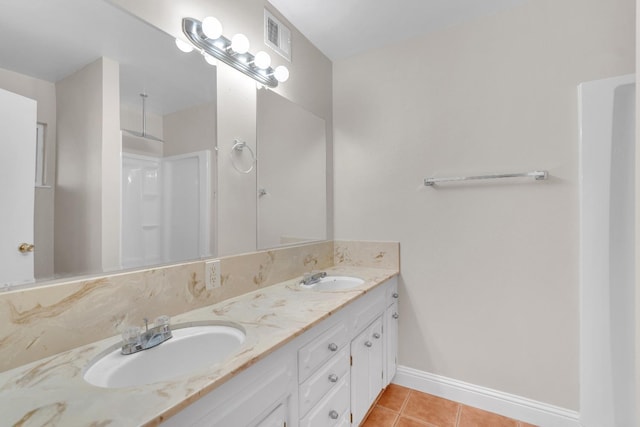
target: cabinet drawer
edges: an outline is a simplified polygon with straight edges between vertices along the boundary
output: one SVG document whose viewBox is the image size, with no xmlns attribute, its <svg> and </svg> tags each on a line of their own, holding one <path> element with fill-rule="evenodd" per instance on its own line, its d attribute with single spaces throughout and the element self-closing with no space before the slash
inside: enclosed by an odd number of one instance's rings
<svg viewBox="0 0 640 427">
<path fill-rule="evenodd" d="M 300 415 L 303 416 L 325 395 L 334 387 L 338 385 L 343 378 L 348 375 L 349 369 L 349 354 L 346 347 L 332 358 L 323 366 L 300 386 L 299 391 L 299 401 Z"/>
<path fill-rule="evenodd" d="M 300 422 L 300 427 L 321 427 L 350 426 L 350 383 L 349 374 L 336 384 L 335 388 L 316 405 Z"/>
<path fill-rule="evenodd" d="M 352 333 L 355 335 L 359 333 L 371 324 L 374 319 L 384 312 L 385 306 L 385 289 L 381 288 L 377 288 L 370 292 L 370 297 L 366 300 L 361 300 L 354 304 L 352 320 Z"/>
<path fill-rule="evenodd" d="M 348 348 L 348 340 L 349 342 L 347 327 L 343 322 L 332 327 L 299 349 L 298 353 L 299 369 L 299 382 L 301 383 L 307 379 L 316 369 L 332 356 L 336 354 L 344 348 Z"/>
</svg>

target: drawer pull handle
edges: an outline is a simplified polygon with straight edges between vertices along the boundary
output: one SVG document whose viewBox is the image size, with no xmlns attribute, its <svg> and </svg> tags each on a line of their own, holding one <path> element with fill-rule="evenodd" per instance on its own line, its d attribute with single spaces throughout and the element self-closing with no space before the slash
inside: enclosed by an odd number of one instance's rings
<svg viewBox="0 0 640 427">
<path fill-rule="evenodd" d="M 395 319 L 398 319 L 399 316 L 398 313 L 395 313 L 391 316 Z"/>
<path fill-rule="evenodd" d="M 393 298 L 397 299 L 399 296 L 400 295 L 396 292 L 395 291 L 392 295 Z"/>
<path fill-rule="evenodd" d="M 338 411 L 332 410 L 329 412 L 329 416 L 330 418 L 335 420 L 338 419 L 339 415 Z"/>
<path fill-rule="evenodd" d="M 331 374 L 328 376 L 328 380 L 333 383 L 336 383 L 338 381 L 339 377 L 335 374 Z"/>
<path fill-rule="evenodd" d="M 338 349 L 338 345 L 334 343 L 330 343 L 328 346 L 328 349 L 333 352 L 337 351 Z"/>
<path fill-rule="evenodd" d="M 380 333 L 376 332 L 373 335 L 373 336 L 375 339 L 379 339 L 381 337 Z"/>
<path fill-rule="evenodd" d="M 371 341 L 367 341 L 363 344 L 367 347 L 372 347 L 372 345 L 373 345 Z"/>
</svg>

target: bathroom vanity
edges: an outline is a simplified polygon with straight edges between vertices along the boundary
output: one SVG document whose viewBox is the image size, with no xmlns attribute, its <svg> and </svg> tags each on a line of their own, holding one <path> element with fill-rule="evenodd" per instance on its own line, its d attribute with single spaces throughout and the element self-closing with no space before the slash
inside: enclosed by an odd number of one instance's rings
<svg viewBox="0 0 640 427">
<path fill-rule="evenodd" d="M 164 426 L 285 426 L 338 426 L 359 425 L 378 395 L 395 374 L 397 343 L 397 279 L 394 277 L 382 283 L 307 331 L 286 345 L 168 420 Z"/>
<path fill-rule="evenodd" d="M 15 424 L 85 425 L 107 423 L 122 426 L 154 425 L 181 426 L 316 426 L 359 425 L 373 402 L 395 373 L 397 344 L 397 270 L 378 268 L 344 266 L 327 269 L 329 275 L 359 276 L 365 282 L 349 289 L 315 290 L 301 287 L 299 277 L 171 318 L 172 327 L 214 322 L 238 325 L 245 334 L 245 341 L 235 353 L 223 361 L 166 381 L 128 387 L 108 388 L 92 386 L 83 379 L 84 371 L 107 351 L 119 345 L 121 338 L 115 337 L 68 351 L 0 374 L 0 397 L 4 421 Z"/>
</svg>

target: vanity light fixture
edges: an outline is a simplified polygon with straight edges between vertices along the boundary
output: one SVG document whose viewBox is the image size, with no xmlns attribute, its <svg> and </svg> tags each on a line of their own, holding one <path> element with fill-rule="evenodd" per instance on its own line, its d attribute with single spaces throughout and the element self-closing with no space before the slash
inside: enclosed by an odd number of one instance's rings
<svg viewBox="0 0 640 427">
<path fill-rule="evenodd" d="M 179 39 L 177 37 L 175 41 L 177 48 L 183 52 L 188 53 L 194 50 L 194 46 L 180 39 Z"/>
<path fill-rule="evenodd" d="M 271 58 L 269 54 L 263 51 L 258 51 L 260 52 L 257 52 L 254 58 L 254 64 L 259 68 L 263 70 L 265 70 L 270 67 L 271 63 Z"/>
<path fill-rule="evenodd" d="M 230 40 L 222 36 L 222 26 L 216 18 L 208 17 L 202 21 L 192 18 L 183 18 L 182 23 L 183 32 L 190 43 L 204 55 L 206 61 L 211 64 L 214 58 L 225 63 L 268 87 L 275 88 L 279 82 L 285 82 L 289 77 L 289 70 L 284 66 L 278 66 L 274 70 L 271 66 L 271 57 L 265 52 L 259 51 L 255 56 L 249 53 L 250 42 L 244 34 L 237 34 Z M 175 42 L 182 51 L 187 52 L 179 43 L 179 38 Z M 181 43 L 189 44 L 180 39 Z"/>
<path fill-rule="evenodd" d="M 205 18 L 202 22 L 202 29 L 204 34 L 207 38 L 215 40 L 219 38 L 222 34 L 222 26 L 219 20 L 214 17 L 209 16 Z"/>
<path fill-rule="evenodd" d="M 248 52 L 250 47 L 250 43 L 247 37 L 243 34 L 238 33 L 234 35 L 231 40 L 231 49 L 236 53 L 240 54 L 244 54 Z"/>
<path fill-rule="evenodd" d="M 283 66 L 279 66 L 274 70 L 273 74 L 276 79 L 280 82 L 284 82 L 288 80 L 289 76 L 289 71 L 287 67 Z"/>
<path fill-rule="evenodd" d="M 203 56 L 206 62 L 209 64 L 213 66 L 217 66 L 217 59 L 207 53 L 203 53 Z"/>
</svg>

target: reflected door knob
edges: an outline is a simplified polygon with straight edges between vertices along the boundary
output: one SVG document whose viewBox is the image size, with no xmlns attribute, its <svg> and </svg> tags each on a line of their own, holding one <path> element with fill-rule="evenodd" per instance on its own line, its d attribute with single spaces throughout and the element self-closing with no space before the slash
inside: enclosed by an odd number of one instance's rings
<svg viewBox="0 0 640 427">
<path fill-rule="evenodd" d="M 333 410 L 329 412 L 329 417 L 332 419 L 338 419 L 339 415 L 339 413 L 337 411 Z"/>
<path fill-rule="evenodd" d="M 35 247 L 33 244 L 23 243 L 18 247 L 19 252 L 23 253 L 33 252 Z"/>
<path fill-rule="evenodd" d="M 371 341 L 367 341 L 363 344 L 367 347 L 372 347 L 372 345 L 373 345 Z"/>
</svg>

